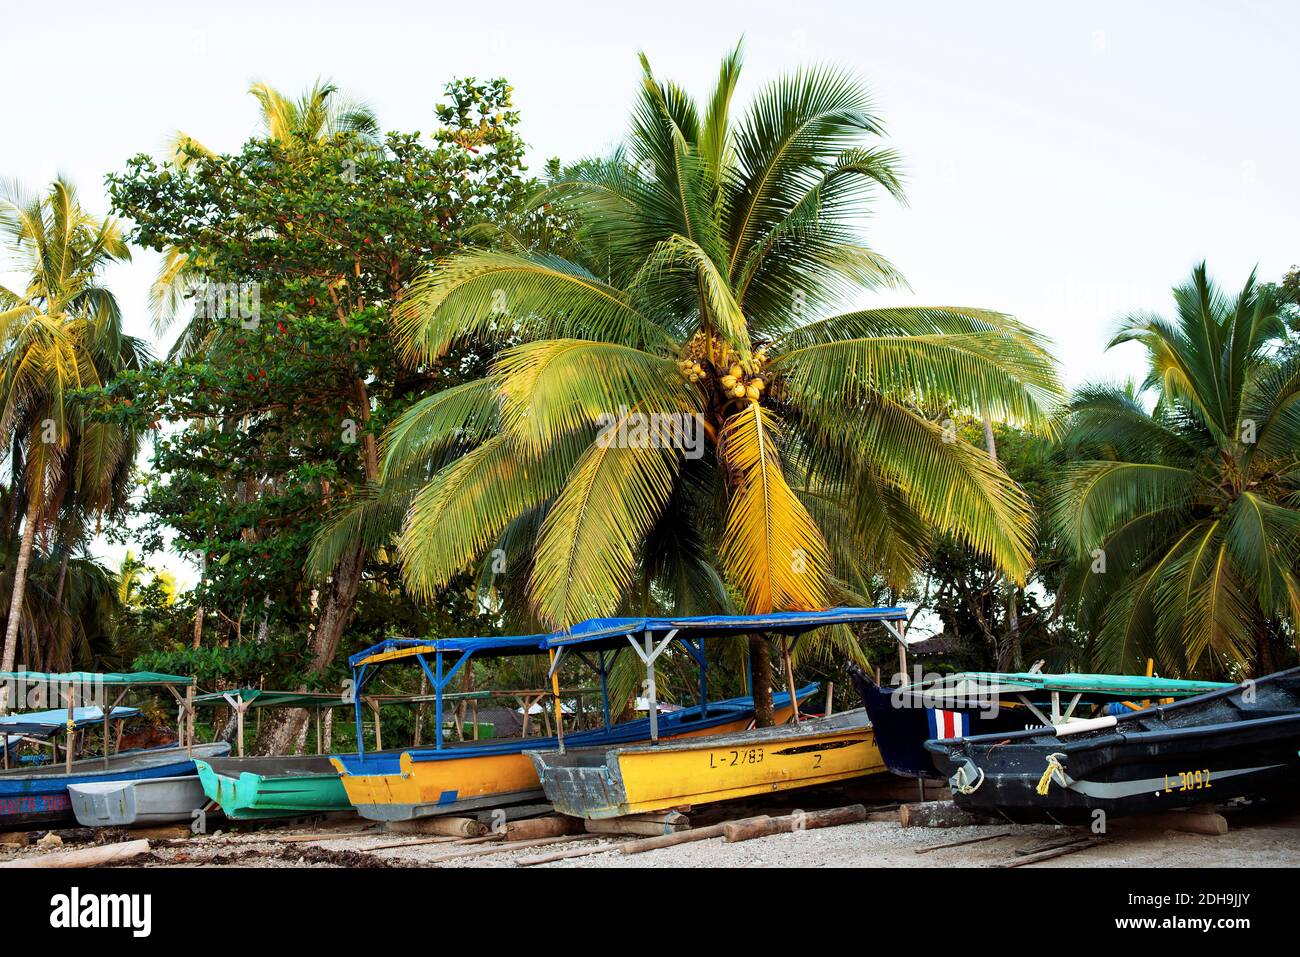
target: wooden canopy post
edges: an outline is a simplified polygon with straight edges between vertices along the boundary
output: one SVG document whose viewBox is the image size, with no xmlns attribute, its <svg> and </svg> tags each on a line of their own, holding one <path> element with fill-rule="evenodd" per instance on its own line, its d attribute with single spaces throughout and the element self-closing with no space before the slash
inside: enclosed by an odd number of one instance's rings
<svg viewBox="0 0 1300 957">
<path fill-rule="evenodd" d="M 315 708 L 316 728 L 317 755 L 321 755 L 323 750 L 322 710 L 319 705 Z"/>
<path fill-rule="evenodd" d="M 786 674 L 787 685 L 791 701 L 793 722 L 800 725 L 801 720 L 792 664 L 790 645 L 790 639 L 788 635 L 782 635 L 782 653 L 783 663 Z"/>
<path fill-rule="evenodd" d="M 559 753 L 563 754 L 565 750 L 562 711 L 558 670 L 555 649 L 550 649 L 549 654 L 551 665 L 551 685 L 556 725 L 556 729 Z"/>
<path fill-rule="evenodd" d="M 102 727 L 103 741 L 102 745 L 103 751 L 103 766 L 106 770 L 109 765 L 110 715 L 114 705 L 109 705 L 103 709 L 103 718 Z"/>
<path fill-rule="evenodd" d="M 375 747 L 376 751 L 383 751 L 380 709 L 377 700 L 373 697 L 367 697 L 366 701 L 372 712 L 375 734 Z"/>
<path fill-rule="evenodd" d="M 245 756 L 245 726 L 246 704 L 241 695 L 235 704 L 237 728 L 237 753 L 239 757 Z"/>
<path fill-rule="evenodd" d="M 68 712 L 66 733 L 65 764 L 67 772 L 71 773 L 73 759 L 75 728 L 74 701 L 74 692 L 70 683 L 66 692 Z"/>
<path fill-rule="evenodd" d="M 187 686 L 185 701 L 185 714 L 187 754 L 192 757 L 193 751 L 194 727 L 194 706 L 193 708 L 195 685 L 192 683 Z"/>
</svg>

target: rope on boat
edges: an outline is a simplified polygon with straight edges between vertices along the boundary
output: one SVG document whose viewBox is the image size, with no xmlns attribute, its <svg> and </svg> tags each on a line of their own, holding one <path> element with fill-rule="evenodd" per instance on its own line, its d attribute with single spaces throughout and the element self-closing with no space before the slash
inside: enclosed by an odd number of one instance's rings
<svg viewBox="0 0 1300 957">
<path fill-rule="evenodd" d="M 1068 786 L 1062 761 L 1065 757 L 1065 753 L 1055 753 L 1047 755 L 1047 766 L 1035 788 L 1038 795 L 1047 795 L 1052 781 L 1054 780 L 1062 787 Z"/>
<path fill-rule="evenodd" d="M 977 791 L 984 781 L 984 771 L 976 766 L 971 761 L 967 760 L 958 769 L 950 781 L 950 785 L 963 795 L 968 795 Z M 973 777 L 969 771 L 973 768 L 978 774 L 977 778 Z"/>
</svg>

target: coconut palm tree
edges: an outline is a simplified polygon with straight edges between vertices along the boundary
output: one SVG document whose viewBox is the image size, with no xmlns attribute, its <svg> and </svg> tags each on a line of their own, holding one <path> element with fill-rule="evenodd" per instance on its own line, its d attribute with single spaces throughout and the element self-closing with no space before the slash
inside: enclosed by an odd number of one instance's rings
<svg viewBox="0 0 1300 957">
<path fill-rule="evenodd" d="M 260 118 L 257 138 L 277 141 L 289 152 L 300 151 L 309 144 L 329 140 L 341 134 L 354 135 L 362 144 L 377 144 L 380 137 L 379 120 L 368 104 L 341 95 L 333 83 L 319 79 L 296 99 L 263 82 L 253 84 L 248 91 L 258 101 Z M 184 250 L 168 246 L 148 295 L 155 334 L 164 335 L 176 321 L 196 283 L 201 281 L 202 267 Z M 195 314 L 172 346 L 171 357 L 195 355 L 201 350 L 211 326 L 206 317 Z M 183 169 L 200 157 L 216 155 L 208 147 L 182 131 L 176 131 L 170 141 L 171 162 Z"/>
<path fill-rule="evenodd" d="M 117 221 L 96 218 L 81 207 L 73 187 L 59 178 L 43 196 L 29 196 L 13 185 L 0 192 L 0 231 L 14 260 L 13 267 L 28 277 L 21 292 L 0 286 L 0 441 L 8 454 L 15 518 L 11 531 L 22 532 L 15 560 L 1 670 L 13 668 L 30 561 L 37 536 L 58 528 L 64 558 L 71 553 L 71 539 L 82 538 L 89 519 L 101 518 L 124 504 L 139 437 L 132 429 L 89 418 L 75 391 L 100 385 L 122 368 L 137 367 L 148 355 L 141 342 L 123 333 L 121 311 L 112 293 L 99 280 L 106 264 L 131 258 Z"/>
<path fill-rule="evenodd" d="M 723 60 L 715 88 L 701 108 L 679 86 L 657 79 L 647 62 L 627 141 L 611 156 L 582 162 L 544 188 L 536 201 L 573 225 L 565 256 L 525 249 L 461 252 L 416 282 L 398 317 L 399 335 L 411 363 L 434 363 L 456 342 L 475 337 L 504 347 L 486 378 L 427 397 L 398 419 L 385 442 L 386 489 L 362 507 L 409 503 L 399 541 L 407 585 L 428 596 L 467 566 L 501 564 L 538 619 L 557 627 L 620 609 L 726 607 L 735 595 L 746 611 L 819 608 L 872 586 L 873 575 L 903 585 L 934 529 L 953 532 L 1019 582 L 1030 564 L 1031 513 L 1025 497 L 994 462 L 924 410 L 966 409 L 1044 429 L 1059 390 L 1052 362 L 1039 336 L 1001 313 L 965 308 L 876 308 L 826 315 L 845 296 L 901 281 L 889 262 L 861 242 L 855 227 L 876 190 L 901 198 L 896 155 L 879 145 L 882 127 L 861 84 L 837 69 L 807 68 L 768 85 L 738 117 L 731 104 L 742 65 L 739 47 Z M 766 653 L 755 656 L 757 691 L 766 689 Z M 354 513 L 336 528 L 365 525 Z"/>
<path fill-rule="evenodd" d="M 1235 297 L 1226 296 L 1210 281 L 1203 262 L 1174 293 L 1177 314 L 1171 319 L 1145 313 L 1126 317 L 1111 344 L 1137 342 L 1146 349 L 1150 372 L 1141 387 L 1089 386 L 1079 391 L 1072 401 L 1066 436 L 1071 459 L 1055 491 L 1054 516 L 1077 557 L 1064 596 L 1096 639 L 1101 665 L 1129 671 L 1151 656 L 1166 673 L 1238 674 L 1251 662 L 1256 672 L 1273 670 L 1273 648 L 1285 640 L 1294 641 L 1300 621 L 1300 355 L 1279 351 L 1287 334 L 1273 299 L 1250 278 Z"/>
</svg>

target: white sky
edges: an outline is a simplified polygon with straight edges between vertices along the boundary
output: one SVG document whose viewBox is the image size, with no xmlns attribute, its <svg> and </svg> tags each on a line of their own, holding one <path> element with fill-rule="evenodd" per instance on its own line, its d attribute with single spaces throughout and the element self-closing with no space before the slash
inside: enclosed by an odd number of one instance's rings
<svg viewBox="0 0 1300 957">
<path fill-rule="evenodd" d="M 235 0 L 212 4 L 65 2 L 52 6 L 14 2 L 5 13 L 5 84 L 0 89 L 0 174 L 37 189 L 61 170 L 79 185 L 86 205 L 106 212 L 102 178 L 136 152 L 156 151 L 177 127 L 216 149 L 234 149 L 256 128 L 256 103 L 245 91 L 257 79 L 296 93 L 321 75 L 374 106 L 385 129 L 429 131 L 442 85 L 456 75 L 505 76 L 513 83 L 534 170 L 553 154 L 567 160 L 609 148 L 622 134 L 640 75 L 636 52 L 645 49 L 657 71 L 705 97 L 722 54 L 744 34 L 747 64 L 738 104 L 758 85 L 803 63 L 830 62 L 856 71 L 873 91 L 894 147 L 906 156 L 909 207 L 883 203 L 865 228 L 868 241 L 903 270 L 913 290 L 864 302 L 975 305 L 1007 311 L 1051 335 L 1068 383 L 1141 373 L 1136 347 L 1103 351 L 1118 314 L 1135 308 L 1169 310 L 1169 290 L 1203 257 L 1224 286 L 1239 287 L 1252 267 L 1272 281 L 1299 259 L 1300 125 L 1295 122 L 1300 5 L 1283 2 L 1088 4 L 929 2 L 908 7 L 874 2 L 516 2 L 457 4 L 379 0 L 282 5 Z M 143 252 L 109 274 L 134 334 L 149 335 L 145 292 L 158 260 Z"/>
</svg>

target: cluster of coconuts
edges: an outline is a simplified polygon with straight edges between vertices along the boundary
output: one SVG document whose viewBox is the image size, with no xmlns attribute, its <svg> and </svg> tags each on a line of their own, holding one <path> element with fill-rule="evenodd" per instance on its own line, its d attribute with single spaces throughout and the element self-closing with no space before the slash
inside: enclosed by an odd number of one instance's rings
<svg viewBox="0 0 1300 957">
<path fill-rule="evenodd" d="M 717 368 L 727 370 L 717 379 L 720 389 L 726 397 L 758 402 L 768 384 L 760 373 L 768 361 L 765 351 L 761 347 L 751 355 L 752 374 L 746 372 L 738 354 L 715 341 L 720 356 Z M 686 356 L 679 361 L 678 366 L 683 377 L 693 384 L 701 384 L 710 378 L 715 365 L 708 359 L 706 350 L 695 348 L 701 344 L 693 340 Z"/>
</svg>

